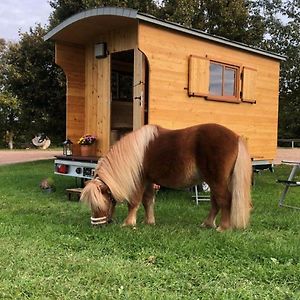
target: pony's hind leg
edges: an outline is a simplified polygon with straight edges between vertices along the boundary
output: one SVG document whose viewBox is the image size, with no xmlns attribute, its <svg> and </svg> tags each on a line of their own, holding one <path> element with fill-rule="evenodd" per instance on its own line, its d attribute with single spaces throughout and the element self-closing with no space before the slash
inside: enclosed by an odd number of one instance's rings
<svg viewBox="0 0 300 300">
<path fill-rule="evenodd" d="M 216 199 L 212 193 L 211 196 L 211 207 L 209 213 L 207 217 L 202 223 L 200 226 L 204 228 L 216 228 L 215 220 L 217 215 L 219 211 L 219 207 L 217 203 Z"/>
<path fill-rule="evenodd" d="M 149 184 L 145 190 L 142 201 L 145 211 L 145 224 L 155 225 L 154 207 L 155 197 L 155 192 L 154 188 L 152 184 Z"/>
<path fill-rule="evenodd" d="M 220 223 L 218 227 L 217 226 L 217 231 L 221 232 L 231 228 L 230 216 L 231 212 L 231 194 L 226 187 L 225 189 L 224 187 L 224 192 L 218 195 L 216 199 L 217 199 L 217 202 L 220 208 L 221 214 Z"/>
</svg>

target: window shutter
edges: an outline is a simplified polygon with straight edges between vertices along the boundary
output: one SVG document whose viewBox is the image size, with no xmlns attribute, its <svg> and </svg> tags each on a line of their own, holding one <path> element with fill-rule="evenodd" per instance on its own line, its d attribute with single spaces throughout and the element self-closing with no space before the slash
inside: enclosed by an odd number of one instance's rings
<svg viewBox="0 0 300 300">
<path fill-rule="evenodd" d="M 241 100 L 244 102 L 255 103 L 256 101 L 256 88 L 257 74 L 257 70 L 251 68 L 245 67 L 243 68 L 242 85 L 242 95 Z"/>
<path fill-rule="evenodd" d="M 208 96 L 209 92 L 209 61 L 207 58 L 194 56 L 191 55 L 189 58 L 189 67 L 188 92 L 189 96 Z"/>
</svg>

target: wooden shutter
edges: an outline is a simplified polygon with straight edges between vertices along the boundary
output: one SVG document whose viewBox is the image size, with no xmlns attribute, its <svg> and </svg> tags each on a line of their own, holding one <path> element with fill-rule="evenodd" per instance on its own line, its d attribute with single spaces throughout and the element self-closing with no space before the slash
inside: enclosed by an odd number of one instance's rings
<svg viewBox="0 0 300 300">
<path fill-rule="evenodd" d="M 209 92 L 209 61 L 207 58 L 194 56 L 191 55 L 189 58 L 189 69 L 188 88 L 188 92 L 189 96 L 198 96 L 203 97 L 208 96 Z"/>
<path fill-rule="evenodd" d="M 242 93 L 241 100 L 244 102 L 255 103 L 256 101 L 256 92 L 257 74 L 257 70 L 251 68 L 245 67 L 243 68 L 242 83 Z"/>
</svg>

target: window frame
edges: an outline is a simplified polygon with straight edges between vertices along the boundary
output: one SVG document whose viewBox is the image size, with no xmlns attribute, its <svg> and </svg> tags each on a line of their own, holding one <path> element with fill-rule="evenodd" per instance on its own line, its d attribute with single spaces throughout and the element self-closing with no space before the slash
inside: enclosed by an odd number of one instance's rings
<svg viewBox="0 0 300 300">
<path fill-rule="evenodd" d="M 205 99 L 215 101 L 217 101 L 235 103 L 240 103 L 241 101 L 240 97 L 241 75 L 241 68 L 242 66 L 238 64 L 234 64 L 230 62 L 222 61 L 224 60 L 211 59 L 207 57 L 209 61 L 209 68 L 212 63 L 217 64 L 222 66 L 222 94 L 223 94 L 225 82 L 224 79 L 224 71 L 226 67 L 232 69 L 234 69 L 236 72 L 235 80 L 234 84 L 235 94 L 234 96 L 226 95 L 213 95 L 209 92 Z M 209 87 L 210 85 L 210 71 L 209 69 Z"/>
</svg>

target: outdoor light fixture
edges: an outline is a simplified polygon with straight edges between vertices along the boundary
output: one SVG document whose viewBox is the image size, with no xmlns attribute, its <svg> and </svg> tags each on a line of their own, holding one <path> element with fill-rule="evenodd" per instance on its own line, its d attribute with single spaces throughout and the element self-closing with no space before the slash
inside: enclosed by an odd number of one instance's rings
<svg viewBox="0 0 300 300">
<path fill-rule="evenodd" d="M 71 140 L 67 139 L 67 140 L 63 142 L 63 155 L 67 156 L 71 156 L 73 153 L 73 144 Z"/>
<path fill-rule="evenodd" d="M 95 56 L 98 60 L 99 59 L 107 57 L 108 53 L 107 49 L 107 45 L 106 42 L 103 42 L 95 44 L 94 53 L 95 51 Z"/>
</svg>

